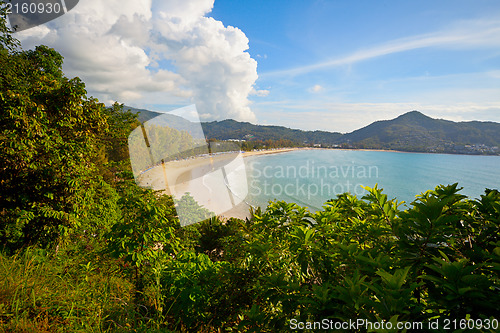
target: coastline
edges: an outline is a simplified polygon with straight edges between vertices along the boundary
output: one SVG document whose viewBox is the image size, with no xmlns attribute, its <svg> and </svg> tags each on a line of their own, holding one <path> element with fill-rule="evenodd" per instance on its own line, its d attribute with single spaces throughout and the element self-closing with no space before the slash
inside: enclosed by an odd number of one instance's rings
<svg viewBox="0 0 500 333">
<path fill-rule="evenodd" d="M 223 197 L 228 190 L 219 180 L 217 185 L 212 184 L 214 190 L 205 190 L 205 185 L 202 176 L 210 173 L 216 168 L 225 165 L 231 160 L 238 158 L 242 158 L 274 154 L 285 153 L 295 151 L 312 150 L 371 151 L 394 152 L 400 152 L 392 150 L 329 148 L 296 147 L 237 152 L 221 153 L 210 155 L 198 156 L 187 159 L 167 162 L 163 165 L 158 165 L 146 171 L 138 177 L 137 182 L 140 186 L 147 187 L 157 190 L 164 190 L 164 193 L 172 195 L 176 198 L 180 198 L 182 194 L 188 192 L 194 196 L 193 192 L 197 193 L 196 201 L 202 206 L 212 211 L 217 215 L 225 219 L 234 218 L 244 219 L 250 216 L 250 205 L 243 200 L 228 209 L 216 204 L 220 201 L 229 202 L 229 197 Z M 210 200 L 216 196 L 218 200 Z M 244 186 L 247 187 L 246 180 Z M 167 187 L 171 191 L 165 190 Z M 224 198 L 227 200 L 220 200 Z"/>
<path fill-rule="evenodd" d="M 244 158 L 245 157 L 254 156 L 272 154 L 283 153 L 292 151 L 303 150 L 309 150 L 314 149 L 316 148 L 302 147 L 297 147 L 295 148 L 280 148 L 264 150 L 250 151 L 245 151 L 242 153 Z"/>
<path fill-rule="evenodd" d="M 143 172 L 137 177 L 136 182 L 143 187 L 148 187 L 154 190 L 164 190 L 166 194 L 174 195 L 174 197 L 179 199 L 184 193 L 189 192 L 200 205 L 216 213 L 217 215 L 227 219 L 232 217 L 243 219 L 250 216 L 250 206 L 241 197 L 234 194 L 228 194 L 228 189 L 225 184 L 221 184 L 219 177 L 217 184 L 211 183 L 211 187 L 207 187 L 206 183 L 210 183 L 210 177 L 216 177 L 213 171 L 223 166 L 228 167 L 232 164 L 233 171 L 238 172 L 246 171 L 244 169 L 236 171 L 237 166 L 241 165 L 246 157 L 283 153 L 300 150 L 308 150 L 314 148 L 283 148 L 279 149 L 259 150 L 254 151 L 219 153 L 212 155 L 197 156 L 192 158 L 168 162 L 163 165 L 157 165 Z M 246 179 L 244 176 L 243 186 L 247 188 Z M 230 207 L 226 206 L 230 202 L 234 204 Z M 219 200 L 211 200 L 215 196 Z M 221 197 L 228 200 L 220 200 Z M 211 174 L 207 179 L 205 176 Z M 234 205 L 235 197 L 237 202 Z M 192 195 L 194 191 L 197 195 Z M 219 202 L 224 202 L 226 205 L 222 204 Z M 227 196 L 233 196 L 232 199 Z"/>
<path fill-rule="evenodd" d="M 165 190 L 167 182 L 174 193 L 164 192 L 175 196 L 178 200 L 184 193 L 189 192 L 200 205 L 214 212 L 218 216 L 227 219 L 232 217 L 242 219 L 249 216 L 250 204 L 245 202 L 246 193 L 242 189 L 248 188 L 246 174 L 244 168 L 237 170 L 238 165 L 243 165 L 246 157 L 258 156 L 308 150 L 370 151 L 417 154 L 429 154 L 427 153 L 377 149 L 331 148 L 321 148 L 302 147 L 298 148 L 287 148 L 252 151 L 245 152 L 221 153 L 194 157 L 189 159 L 168 162 L 163 165 L 158 165 L 145 172 L 138 177 L 137 182 L 140 186 L 148 187 L 157 190 Z M 222 174 L 220 171 L 223 166 L 230 178 L 225 181 L 221 181 Z M 240 193 L 234 193 L 233 189 L 240 189 Z M 443 154 L 447 156 L 456 154 Z"/>
<path fill-rule="evenodd" d="M 485 154 L 473 153 L 469 154 L 463 153 L 441 152 L 433 152 L 413 151 L 397 150 L 385 149 L 381 149 L 359 148 L 310 148 L 313 149 L 334 150 L 349 151 L 364 151 L 387 152 L 401 153 L 416 154 L 426 154 L 449 155 L 472 156 L 500 156 L 500 154 Z"/>
</svg>

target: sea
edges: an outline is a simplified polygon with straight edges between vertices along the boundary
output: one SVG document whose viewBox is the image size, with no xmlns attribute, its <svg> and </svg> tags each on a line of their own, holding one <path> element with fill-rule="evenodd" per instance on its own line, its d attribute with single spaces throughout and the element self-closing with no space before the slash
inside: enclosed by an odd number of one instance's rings
<svg viewBox="0 0 500 333">
<path fill-rule="evenodd" d="M 313 149 L 266 155 L 250 156 L 244 159 L 247 176 L 248 194 L 246 201 L 254 206 L 266 207 L 269 201 L 282 200 L 308 207 L 312 212 L 321 209 L 325 202 L 344 192 L 348 192 L 361 198 L 368 193 L 362 186 L 372 187 L 377 184 L 389 198 L 404 202 L 402 207 L 407 206 L 416 199 L 416 196 L 441 184 L 446 185 L 456 183 L 463 189 L 459 192 L 471 198 L 479 198 L 486 188 L 493 189 L 500 189 L 500 156 L 457 155 L 380 151 Z"/>
</svg>

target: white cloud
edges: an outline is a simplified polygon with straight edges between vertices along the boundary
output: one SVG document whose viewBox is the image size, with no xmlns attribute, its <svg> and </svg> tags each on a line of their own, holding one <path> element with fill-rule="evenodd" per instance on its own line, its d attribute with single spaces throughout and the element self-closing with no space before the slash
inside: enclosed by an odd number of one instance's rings
<svg viewBox="0 0 500 333">
<path fill-rule="evenodd" d="M 251 90 L 250 95 L 255 95 L 259 97 L 265 97 L 269 95 L 270 91 L 270 90 L 263 89 L 255 90 L 257 89 L 252 89 L 252 92 Z"/>
<path fill-rule="evenodd" d="M 487 73 L 490 77 L 497 79 L 500 79 L 500 70 L 494 70 Z"/>
<path fill-rule="evenodd" d="M 44 44 L 54 48 L 65 57 L 64 70 L 67 76 L 80 76 L 86 83 L 89 93 L 108 103 L 115 100 L 131 105 L 152 104 L 169 104 L 196 103 L 199 112 L 209 119 L 220 119 L 231 118 L 255 122 L 255 116 L 250 107 L 249 94 L 255 92 L 254 84 L 257 79 L 257 62 L 248 54 L 248 39 L 242 31 L 205 16 L 213 8 L 214 0 L 148 0 L 144 1 L 126 0 L 82 0 L 75 8 L 65 15 L 43 26 L 23 31 L 17 35 L 24 48 L 32 48 L 37 45 Z M 166 68 L 161 66 L 166 63 L 171 64 Z"/>
<path fill-rule="evenodd" d="M 312 93 L 318 93 L 323 90 L 323 87 L 321 85 L 317 84 L 307 90 Z"/>
</svg>

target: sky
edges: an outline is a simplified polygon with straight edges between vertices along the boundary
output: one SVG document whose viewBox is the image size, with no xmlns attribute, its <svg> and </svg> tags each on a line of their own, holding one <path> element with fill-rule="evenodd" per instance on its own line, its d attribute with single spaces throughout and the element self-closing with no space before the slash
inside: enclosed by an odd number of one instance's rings
<svg viewBox="0 0 500 333">
<path fill-rule="evenodd" d="M 389 1 L 267 0 L 80 0 L 79 4 L 68 13 L 44 25 L 16 33 L 26 50 L 42 43 L 54 48 L 64 56 L 64 71 L 68 77 L 78 76 L 86 83 L 88 94 L 107 104 L 117 101 L 131 106 L 164 112 L 195 103 L 202 121 L 231 119 L 261 124 L 279 125 L 307 130 L 350 132 L 377 120 L 390 119 L 415 109 L 431 117 L 460 121 L 478 120 L 500 122 L 500 2 L 496 0 Z"/>
</svg>

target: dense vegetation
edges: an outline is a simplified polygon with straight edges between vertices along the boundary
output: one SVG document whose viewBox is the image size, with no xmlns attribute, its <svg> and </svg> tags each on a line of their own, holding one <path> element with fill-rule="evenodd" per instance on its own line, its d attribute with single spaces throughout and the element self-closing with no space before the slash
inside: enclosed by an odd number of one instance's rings
<svg viewBox="0 0 500 333">
<path fill-rule="evenodd" d="M 309 321 L 328 319 L 337 322 L 362 318 L 372 321 L 421 321 L 459 319 L 487 320 L 499 317 L 500 293 L 500 192 L 488 189 L 477 201 L 459 195 L 458 185 L 441 186 L 420 196 L 405 209 L 375 188 L 367 188 L 367 195 L 361 199 L 345 193 L 325 203 L 323 210 L 313 213 L 292 203 L 271 202 L 265 211 L 255 210 L 250 220 L 212 218 L 184 228 L 180 227 L 172 198 L 136 186 L 131 173 L 127 144 L 128 134 L 139 125 L 135 116 L 118 104 L 108 108 L 86 94 L 84 83 L 77 78 L 67 79 L 61 70 L 62 58 L 55 50 L 42 46 L 30 51 L 20 51 L 4 24 L 0 24 L 0 329 L 7 332 L 140 332 L 201 331 L 266 332 L 289 331 L 292 320 Z M 493 321 L 490 328 L 479 330 L 494 332 Z"/>
</svg>

